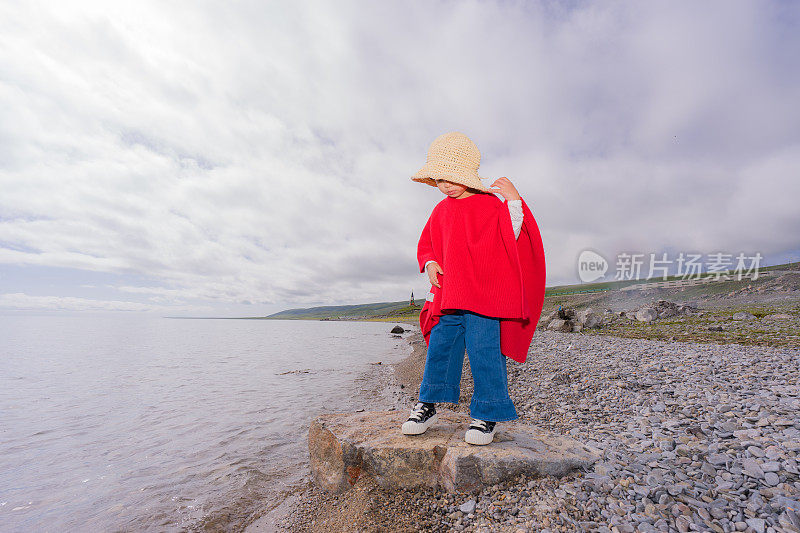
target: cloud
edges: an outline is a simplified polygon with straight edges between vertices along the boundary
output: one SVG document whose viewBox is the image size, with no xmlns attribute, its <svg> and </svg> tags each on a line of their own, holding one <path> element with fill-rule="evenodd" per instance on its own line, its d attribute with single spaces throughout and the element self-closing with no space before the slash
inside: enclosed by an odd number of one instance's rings
<svg viewBox="0 0 800 533">
<path fill-rule="evenodd" d="M 800 7 L 792 3 L 458 2 L 392 4 L 371 2 L 199 4 L 141 2 L 110 8 L 104 3 L 7 4 L 0 9 L 0 98 L 0 265 L 45 265 L 153 280 L 137 288 L 123 282 L 116 287 L 121 301 L 130 296 L 153 298 L 153 305 L 179 306 L 188 301 L 216 307 L 243 301 L 266 311 L 306 304 L 400 300 L 428 289 L 416 266 L 416 241 L 439 192 L 408 179 L 424 162 L 428 144 L 443 131 L 463 131 L 475 140 L 483 154 L 482 177 L 510 176 L 532 209 L 545 239 L 549 284 L 576 282 L 574 264 L 581 249 L 590 246 L 610 257 L 621 251 L 658 252 L 665 249 L 751 251 L 778 258 L 796 248 L 800 214 L 790 199 L 798 197 L 797 156 L 800 146 L 800 108 L 794 104 L 800 83 L 794 50 L 798 50 Z M 86 297 L 86 287 L 75 286 L 75 297 Z"/>
</svg>

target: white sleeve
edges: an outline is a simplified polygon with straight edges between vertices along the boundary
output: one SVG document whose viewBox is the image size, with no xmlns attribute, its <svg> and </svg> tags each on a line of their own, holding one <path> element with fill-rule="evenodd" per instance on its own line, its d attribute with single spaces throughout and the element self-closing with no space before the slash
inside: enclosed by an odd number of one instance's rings
<svg viewBox="0 0 800 533">
<path fill-rule="evenodd" d="M 435 262 L 434 260 L 430 260 L 426 262 L 423 268 L 426 269 L 429 263 Z"/>
<path fill-rule="evenodd" d="M 523 219 L 522 200 L 510 200 L 512 201 L 507 201 L 507 203 L 512 223 L 512 227 L 516 238 L 518 238 L 521 230 Z"/>
</svg>

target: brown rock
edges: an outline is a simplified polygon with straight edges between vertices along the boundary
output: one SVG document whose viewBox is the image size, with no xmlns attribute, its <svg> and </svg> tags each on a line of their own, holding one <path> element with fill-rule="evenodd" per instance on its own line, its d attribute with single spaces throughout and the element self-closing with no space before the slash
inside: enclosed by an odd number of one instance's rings
<svg viewBox="0 0 800 533">
<path fill-rule="evenodd" d="M 407 415 L 397 411 L 327 414 L 312 421 L 308 438 L 312 473 L 317 484 L 331 492 L 346 491 L 363 475 L 368 475 L 385 488 L 441 487 L 447 490 L 470 490 L 486 485 L 492 485 L 524 473 L 529 476 L 561 476 L 575 469 L 588 467 L 601 457 L 601 452 L 569 438 L 546 433 L 534 427 L 514 422 L 500 422 L 493 443 L 486 446 L 472 446 L 463 439 L 469 420 L 464 414 L 440 412 L 438 422 L 423 435 L 409 436 L 401 434 L 400 428 Z"/>
</svg>

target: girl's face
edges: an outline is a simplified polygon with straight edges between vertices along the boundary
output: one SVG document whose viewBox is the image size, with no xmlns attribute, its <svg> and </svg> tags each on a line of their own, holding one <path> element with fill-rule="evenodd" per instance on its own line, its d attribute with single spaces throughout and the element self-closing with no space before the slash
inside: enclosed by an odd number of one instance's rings
<svg viewBox="0 0 800 533">
<path fill-rule="evenodd" d="M 472 195 L 472 193 L 467 192 L 468 187 L 464 186 L 464 185 L 441 179 L 437 179 L 436 182 L 438 189 L 446 195 L 456 199 Z"/>
</svg>

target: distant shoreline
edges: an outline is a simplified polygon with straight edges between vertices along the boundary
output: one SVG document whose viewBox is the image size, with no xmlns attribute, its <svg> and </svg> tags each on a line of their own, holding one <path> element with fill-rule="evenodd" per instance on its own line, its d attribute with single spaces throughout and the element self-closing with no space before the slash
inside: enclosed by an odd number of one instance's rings
<svg viewBox="0 0 800 533">
<path fill-rule="evenodd" d="M 161 318 L 174 319 L 190 319 L 213 320 L 284 320 L 331 321 L 362 321 L 398 322 L 409 323 L 410 320 L 418 321 L 418 317 L 413 316 L 397 317 L 380 317 L 358 318 L 320 318 L 298 317 L 294 318 L 280 317 L 192 317 L 166 316 Z"/>
</svg>

